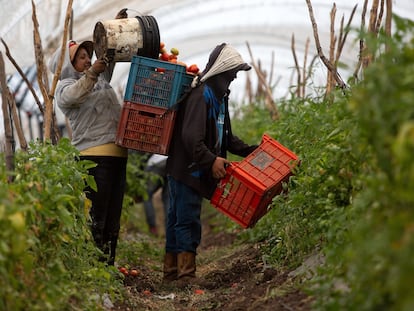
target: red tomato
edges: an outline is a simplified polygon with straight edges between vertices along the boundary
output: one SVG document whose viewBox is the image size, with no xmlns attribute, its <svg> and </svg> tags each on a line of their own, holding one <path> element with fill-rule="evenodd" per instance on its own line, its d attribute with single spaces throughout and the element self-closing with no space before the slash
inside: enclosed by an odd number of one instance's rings
<svg viewBox="0 0 414 311">
<path fill-rule="evenodd" d="M 169 60 L 169 56 L 171 56 L 167 53 L 163 53 L 160 55 L 160 59 L 164 61 L 168 61 Z"/>
<path fill-rule="evenodd" d="M 194 292 L 196 295 L 203 295 L 204 293 L 204 291 L 200 289 L 195 289 Z"/>
<path fill-rule="evenodd" d="M 195 64 L 193 64 L 188 67 L 188 72 L 190 72 L 196 74 L 199 72 L 199 69 L 197 65 Z"/>
<path fill-rule="evenodd" d="M 125 267 L 121 267 L 120 266 L 119 271 L 126 276 L 129 274 L 127 269 Z"/>
<path fill-rule="evenodd" d="M 170 54 L 169 56 L 169 60 L 176 59 L 177 61 L 177 55 L 173 54 Z"/>
</svg>

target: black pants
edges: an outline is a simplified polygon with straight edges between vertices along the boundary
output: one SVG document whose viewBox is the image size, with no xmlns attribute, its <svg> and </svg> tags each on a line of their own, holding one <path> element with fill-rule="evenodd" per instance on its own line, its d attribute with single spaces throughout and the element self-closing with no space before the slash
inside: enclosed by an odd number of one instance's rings
<svg viewBox="0 0 414 311">
<path fill-rule="evenodd" d="M 105 256 L 102 260 L 107 262 L 110 265 L 114 265 L 116 249 L 120 228 L 120 221 L 124 194 L 126 182 L 126 170 L 127 158 L 103 156 L 82 156 L 81 160 L 90 160 L 98 164 L 97 166 L 89 170 L 89 174 L 94 177 L 97 185 L 97 193 L 89 187 L 85 190 L 87 198 L 91 200 L 92 204 L 90 211 L 91 221 L 91 229 L 94 240 L 98 248 L 102 250 Z"/>
</svg>

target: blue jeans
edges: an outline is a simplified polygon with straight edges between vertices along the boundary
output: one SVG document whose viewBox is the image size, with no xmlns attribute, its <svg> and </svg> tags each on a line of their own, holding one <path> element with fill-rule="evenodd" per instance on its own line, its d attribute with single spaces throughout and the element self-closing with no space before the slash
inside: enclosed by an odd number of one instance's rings
<svg viewBox="0 0 414 311">
<path fill-rule="evenodd" d="M 202 196 L 190 187 L 176 180 L 172 176 L 168 176 L 168 182 L 170 194 L 170 205 L 167 218 L 166 243 L 166 252 L 174 253 L 189 252 L 196 253 L 196 250 L 200 243 L 201 239 L 201 222 L 200 218 L 201 212 Z"/>
</svg>

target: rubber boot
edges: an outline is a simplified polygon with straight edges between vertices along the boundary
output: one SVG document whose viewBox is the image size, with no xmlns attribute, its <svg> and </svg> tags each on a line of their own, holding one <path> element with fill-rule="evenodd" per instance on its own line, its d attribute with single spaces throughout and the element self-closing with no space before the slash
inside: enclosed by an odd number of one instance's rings
<svg viewBox="0 0 414 311">
<path fill-rule="evenodd" d="M 182 289 L 188 287 L 194 286 L 206 288 L 210 289 L 214 287 L 213 283 L 203 279 L 196 277 L 196 254 L 191 252 L 184 252 L 178 254 L 177 258 L 178 276 L 177 274 L 178 279 L 176 283 L 177 287 Z"/>
<path fill-rule="evenodd" d="M 164 255 L 163 277 L 163 283 L 169 283 L 175 281 L 177 278 L 177 254 L 168 252 Z"/>
</svg>

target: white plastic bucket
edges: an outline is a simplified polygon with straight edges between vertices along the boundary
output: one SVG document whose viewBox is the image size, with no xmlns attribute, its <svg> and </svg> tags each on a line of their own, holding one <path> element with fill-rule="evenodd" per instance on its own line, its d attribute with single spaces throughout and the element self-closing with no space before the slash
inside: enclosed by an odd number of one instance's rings
<svg viewBox="0 0 414 311">
<path fill-rule="evenodd" d="M 129 62 L 134 55 L 138 55 L 153 58 L 158 58 L 160 46 L 160 37 L 157 22 L 153 16 L 137 16 L 133 18 L 117 19 L 97 22 L 95 26 L 93 38 L 96 56 L 99 58 L 105 55 L 113 58 L 115 62 Z"/>
</svg>

